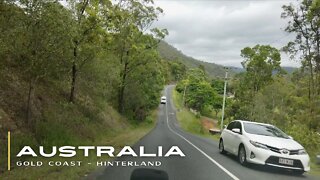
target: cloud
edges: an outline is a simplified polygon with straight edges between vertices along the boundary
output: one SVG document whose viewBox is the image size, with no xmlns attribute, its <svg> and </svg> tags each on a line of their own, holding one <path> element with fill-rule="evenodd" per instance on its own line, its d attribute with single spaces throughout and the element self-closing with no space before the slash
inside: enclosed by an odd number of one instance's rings
<svg viewBox="0 0 320 180">
<path fill-rule="evenodd" d="M 248 46 L 253 46 L 257 44 L 270 44 L 278 48 L 283 47 L 293 36 L 289 35 L 283 31 L 286 25 L 286 20 L 280 18 L 282 10 L 281 5 L 288 4 L 293 1 L 204 1 L 192 1 L 182 0 L 178 1 L 156 0 L 156 5 L 164 9 L 164 14 L 154 26 L 162 28 L 167 28 L 169 32 L 169 36 L 165 40 L 188 55 L 206 61 L 224 65 L 241 66 L 240 62 L 242 61 L 240 54 L 241 49 Z M 288 59 L 286 55 L 282 54 L 282 65 L 291 66 L 298 66 L 299 64 Z"/>
</svg>

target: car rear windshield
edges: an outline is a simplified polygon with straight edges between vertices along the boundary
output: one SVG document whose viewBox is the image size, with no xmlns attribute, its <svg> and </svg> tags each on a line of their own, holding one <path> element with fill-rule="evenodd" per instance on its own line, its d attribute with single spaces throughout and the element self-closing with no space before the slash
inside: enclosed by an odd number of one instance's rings
<svg viewBox="0 0 320 180">
<path fill-rule="evenodd" d="M 247 133 L 259 135 L 270 136 L 275 137 L 284 138 L 288 139 L 289 137 L 283 132 L 279 129 L 273 126 L 260 124 L 248 123 L 243 123 L 244 125 L 244 129 Z"/>
</svg>

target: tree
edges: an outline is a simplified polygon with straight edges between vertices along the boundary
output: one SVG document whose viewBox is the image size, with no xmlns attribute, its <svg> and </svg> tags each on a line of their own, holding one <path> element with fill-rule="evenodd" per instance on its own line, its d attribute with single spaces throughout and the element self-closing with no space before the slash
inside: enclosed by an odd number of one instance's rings
<svg viewBox="0 0 320 180">
<path fill-rule="evenodd" d="M 291 4 L 283 6 L 282 18 L 289 19 L 289 21 L 285 31 L 296 35 L 295 40 L 290 42 L 283 48 L 285 52 L 291 55 L 292 58 L 299 57 L 302 65 L 303 71 L 308 72 L 308 86 L 307 84 L 308 90 L 306 93 L 309 101 L 309 113 L 311 121 L 309 122 L 317 121 L 317 108 L 320 103 L 320 48 L 320 30 L 319 15 L 320 5 L 319 1 L 303 0 L 299 5 L 295 6 Z M 309 127 L 312 125 L 310 123 Z"/>
<path fill-rule="evenodd" d="M 73 54 L 71 71 L 71 86 L 70 91 L 69 102 L 74 102 L 77 78 L 80 70 L 87 62 L 95 58 L 97 54 L 98 49 L 102 47 L 103 39 L 107 32 L 106 30 L 109 25 L 109 21 L 108 11 L 112 5 L 110 1 L 106 0 L 101 1 L 99 0 L 86 0 L 82 1 L 76 0 L 67 0 L 68 7 L 71 11 L 73 15 L 74 22 L 72 24 L 73 30 L 73 36 L 72 40 L 73 44 L 72 50 Z"/>
<path fill-rule="evenodd" d="M 212 88 L 210 82 L 209 84 L 207 76 L 203 70 L 199 68 L 194 68 L 196 69 L 191 69 L 187 71 L 187 73 L 186 77 L 177 84 L 176 88 L 178 92 L 183 93 L 184 101 L 185 105 L 198 111 L 202 113 L 205 108 L 206 107 L 212 107 L 217 99 L 217 95 L 216 91 Z"/>
<path fill-rule="evenodd" d="M 162 9 L 153 6 L 153 1 L 147 0 L 142 1 L 130 0 L 126 1 L 120 1 L 115 7 L 113 16 L 117 19 L 114 22 L 114 26 L 112 31 L 116 33 L 113 34 L 114 41 L 118 43 L 115 44 L 115 51 L 118 56 L 119 60 L 119 71 L 118 102 L 118 110 L 121 114 L 125 112 L 125 93 L 128 82 L 128 76 L 136 71 L 140 67 L 152 62 L 145 58 L 150 51 L 154 51 L 159 41 L 158 39 L 162 39 L 167 34 L 167 30 L 151 29 L 149 33 L 144 33 L 149 29 L 151 25 L 157 18 L 160 13 L 162 13 Z"/>
<path fill-rule="evenodd" d="M 219 79 L 213 79 L 211 82 L 211 86 L 216 90 L 218 94 L 223 95 L 224 93 L 224 81 Z"/>
<path fill-rule="evenodd" d="M 14 37 L 14 41 L 9 38 L 1 38 L 7 46 L 6 54 L 15 61 L 11 62 L 19 67 L 24 78 L 28 83 L 28 87 L 26 109 L 26 120 L 31 128 L 33 124 L 31 120 L 32 111 L 33 97 L 38 82 L 45 79 L 59 76 L 59 73 L 64 72 L 64 66 L 66 63 L 66 58 L 69 54 L 68 48 L 70 40 L 70 30 L 68 25 L 71 21 L 69 12 L 65 10 L 62 5 L 54 1 L 22 0 L 11 4 L 7 4 L 8 10 L 3 16 L 10 14 L 11 21 L 7 21 L 6 27 L 10 27 L 10 29 L 0 29 L 7 37 Z M 1 4 L 2 6 L 6 4 Z"/>
<path fill-rule="evenodd" d="M 245 59 L 242 63 L 243 67 L 245 68 L 247 73 L 246 74 L 251 84 L 251 87 L 254 93 L 259 91 L 261 87 L 262 87 L 272 80 L 272 75 L 274 71 L 276 71 L 281 72 L 280 61 L 281 59 L 279 51 L 275 48 L 272 47 L 268 45 L 256 45 L 256 46 L 252 48 L 248 47 L 244 48 L 241 52 L 241 56 Z"/>
<path fill-rule="evenodd" d="M 219 111 L 222 109 L 222 105 L 223 97 L 218 95 L 215 97 L 213 104 L 212 105 L 212 106 L 215 112 L 216 117 L 217 116 Z"/>
<path fill-rule="evenodd" d="M 165 61 L 167 62 L 169 67 L 168 71 L 170 72 L 170 80 L 173 81 L 177 81 L 182 80 L 186 73 L 186 66 L 182 63 L 179 61 Z"/>
<path fill-rule="evenodd" d="M 315 93 L 320 94 L 319 78 L 320 70 L 320 35 L 319 28 L 320 30 L 319 15 L 320 3 L 317 1 L 307 0 L 303 0 L 297 7 L 292 4 L 283 6 L 284 11 L 281 16 L 282 18 L 289 19 L 288 25 L 285 30 L 286 32 L 295 34 L 296 36 L 295 40 L 290 42 L 283 48 L 285 52 L 291 55 L 291 59 L 299 55 L 302 65 L 302 67 L 309 71 L 309 90 L 308 94 L 310 101 L 315 95 Z"/>
<path fill-rule="evenodd" d="M 125 101 L 124 107 L 126 111 L 125 112 L 129 117 L 139 121 L 143 121 L 146 117 L 150 111 L 158 106 L 160 97 L 160 93 L 163 89 L 163 85 L 165 84 L 165 80 L 163 74 L 164 73 L 159 62 L 160 58 L 155 51 L 147 53 L 150 54 L 144 59 L 139 60 L 149 60 L 144 66 L 139 66 L 132 72 L 128 74 L 127 80 L 126 89 L 124 93 Z"/>
<path fill-rule="evenodd" d="M 186 102 L 189 107 L 194 109 L 200 112 L 202 112 L 206 106 L 212 106 L 214 103 L 216 99 L 216 93 L 209 83 L 205 81 L 202 81 L 198 83 L 193 83 L 189 84 L 188 92 L 188 96 L 186 96 Z"/>
<path fill-rule="evenodd" d="M 258 92 L 273 81 L 273 74 L 281 75 L 283 73 L 280 64 L 281 57 L 279 51 L 275 48 L 268 45 L 257 45 L 253 48 L 247 47 L 241 50 L 241 55 L 245 60 L 241 63 L 246 70 L 246 72 L 240 74 L 234 79 L 238 79 L 232 83 L 236 86 L 235 91 L 235 100 L 230 107 L 231 108 L 227 111 L 232 113 L 228 116 L 243 119 L 255 119 L 254 112 L 255 105 L 254 102 L 254 98 Z"/>
</svg>

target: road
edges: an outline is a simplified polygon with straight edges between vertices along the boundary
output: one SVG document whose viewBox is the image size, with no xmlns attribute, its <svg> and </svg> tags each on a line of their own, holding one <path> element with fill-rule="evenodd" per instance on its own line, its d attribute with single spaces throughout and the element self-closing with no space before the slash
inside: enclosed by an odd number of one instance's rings
<svg viewBox="0 0 320 180">
<path fill-rule="evenodd" d="M 161 161 L 161 166 L 152 168 L 165 171 L 168 175 L 170 180 L 227 180 L 271 180 L 287 180 L 316 179 L 307 174 L 300 176 L 294 175 L 290 172 L 261 166 L 251 165 L 248 167 L 241 166 L 237 161 L 236 157 L 229 155 L 220 155 L 218 149 L 218 142 L 211 139 L 205 138 L 185 132 L 180 128 L 175 114 L 176 110 L 172 102 L 171 93 L 174 86 L 167 86 L 164 91 L 164 93 L 167 97 L 168 101 L 166 105 L 160 105 L 159 109 L 158 120 L 155 128 L 138 142 L 133 148 L 136 149 L 140 146 L 144 146 L 147 152 L 156 152 L 158 146 L 163 146 L 164 152 L 172 146 L 178 146 L 186 156 L 184 157 L 177 156 L 169 157 L 160 157 L 146 158 L 122 157 L 115 160 L 118 161 L 135 161 L 139 162 L 144 161 Z M 87 179 L 129 180 L 131 174 L 136 167 L 123 167 L 116 166 L 104 168 L 88 176 Z"/>
</svg>

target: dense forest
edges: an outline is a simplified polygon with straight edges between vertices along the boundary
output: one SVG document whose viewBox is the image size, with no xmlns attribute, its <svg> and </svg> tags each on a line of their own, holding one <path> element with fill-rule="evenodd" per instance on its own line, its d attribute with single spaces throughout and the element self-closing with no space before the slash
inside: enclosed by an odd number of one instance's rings
<svg viewBox="0 0 320 180">
<path fill-rule="evenodd" d="M 149 114 L 159 105 L 160 94 L 165 84 L 179 79 L 185 72 L 186 67 L 181 63 L 163 60 L 157 50 L 158 43 L 168 34 L 166 29 L 150 28 L 163 12 L 161 8 L 155 6 L 152 0 L 122 0 L 118 1 L 100 0 L 69 0 L 65 1 L 49 0 L 0 0 L 0 120 L 1 146 L 6 143 L 6 133 L 10 130 L 13 136 L 12 149 L 13 153 L 26 144 L 33 146 L 40 144 L 44 146 L 74 144 L 74 145 L 92 142 L 104 132 L 108 133 L 118 129 L 125 129 L 128 123 L 137 125 L 150 120 Z M 6 148 L 0 148 L 1 165 L 5 162 Z M 6 167 L 1 166 L 1 170 Z"/>
<path fill-rule="evenodd" d="M 304 145 L 314 161 L 316 154 L 320 153 L 320 42 L 320 1 L 303 0 L 299 5 L 284 5 L 281 17 L 289 21 L 285 29 L 286 32 L 295 35 L 295 39 L 282 48 L 277 49 L 269 45 L 257 45 L 253 47 L 245 47 L 239 53 L 243 59 L 242 64 L 244 71 L 237 74 L 228 80 L 228 85 L 227 90 L 228 96 L 226 104 L 225 123 L 238 119 L 262 122 L 276 125 Z M 205 69 L 199 65 L 199 68 L 187 71 L 186 76 L 176 85 L 176 90 L 183 96 L 185 106 L 196 110 L 202 115 L 209 115 L 211 110 L 220 121 L 222 117 L 217 114 L 221 109 L 224 81 L 220 79 L 213 79 L 206 75 Z M 280 65 L 281 61 L 280 51 L 287 53 L 293 60 L 297 60 L 301 62 L 301 67 L 291 73 L 287 73 Z"/>
</svg>

